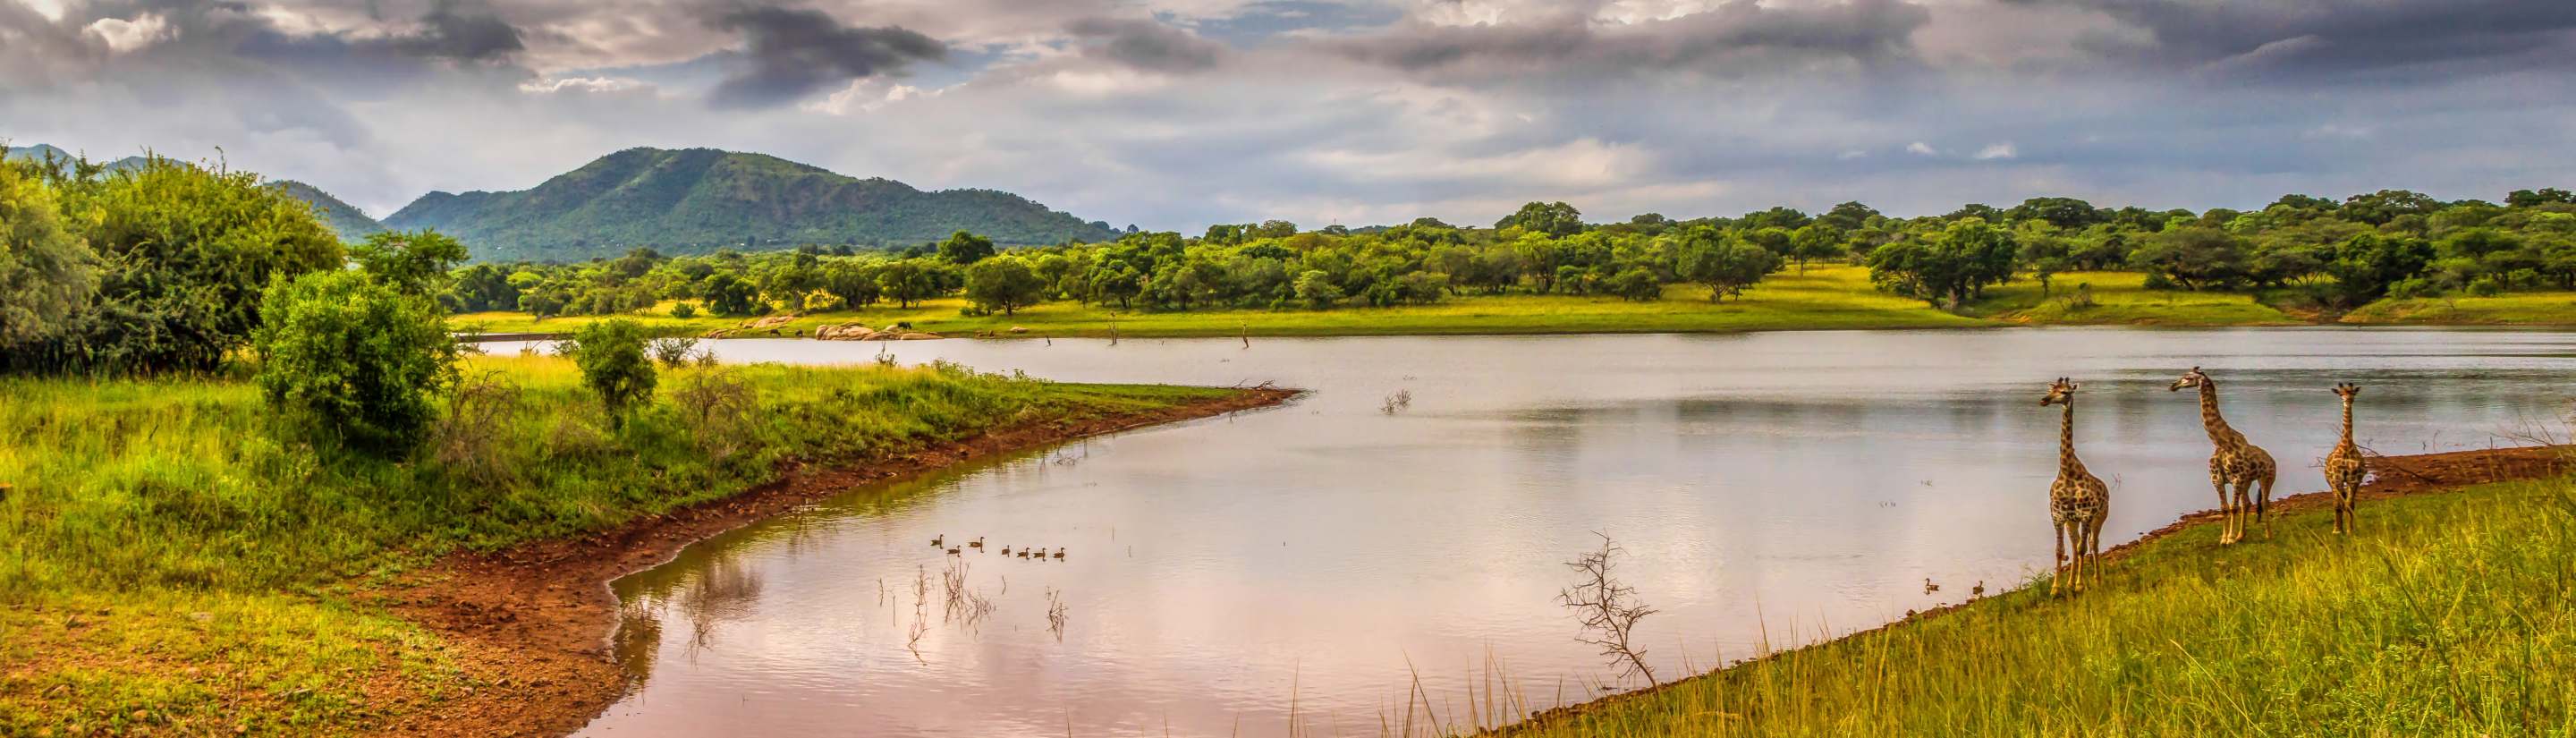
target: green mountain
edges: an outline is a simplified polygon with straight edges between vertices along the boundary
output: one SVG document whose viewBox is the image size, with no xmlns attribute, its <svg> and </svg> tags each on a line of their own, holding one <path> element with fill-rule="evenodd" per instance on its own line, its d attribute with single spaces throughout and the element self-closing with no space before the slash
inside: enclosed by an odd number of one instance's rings
<svg viewBox="0 0 2576 738">
<path fill-rule="evenodd" d="M 465 241 L 478 259 L 572 261 L 617 254 L 644 245 L 672 254 L 703 253 L 730 246 L 816 243 L 885 246 L 934 241 L 958 230 L 970 230 L 1006 245 L 1052 244 L 1071 239 L 1099 241 L 1116 237 L 1106 223 L 1087 223 L 1014 194 L 980 189 L 925 191 L 883 178 L 858 179 L 765 155 L 705 149 L 670 150 L 635 148 L 608 155 L 528 190 L 509 192 L 428 193 L 383 221 L 386 227 L 407 230 L 432 227 Z"/>
<path fill-rule="evenodd" d="M 11 160 L 42 161 L 48 158 L 67 161 L 79 158 L 72 153 L 47 144 L 38 144 L 30 147 L 12 147 L 6 150 L 5 158 Z M 106 163 L 106 171 L 112 172 L 143 167 L 147 162 L 147 158 L 140 156 L 130 156 Z"/>
<path fill-rule="evenodd" d="M 288 195 L 312 204 L 330 227 L 338 233 L 342 240 L 354 243 L 388 228 L 355 207 L 311 185 L 292 180 L 274 180 L 268 184 L 282 189 Z"/>
</svg>

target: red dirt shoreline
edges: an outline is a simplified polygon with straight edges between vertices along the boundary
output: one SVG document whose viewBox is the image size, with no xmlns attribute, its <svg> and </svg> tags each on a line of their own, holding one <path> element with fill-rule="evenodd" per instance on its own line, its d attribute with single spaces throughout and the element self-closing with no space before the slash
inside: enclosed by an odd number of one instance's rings
<svg viewBox="0 0 2576 738">
<path fill-rule="evenodd" d="M 563 735 L 581 728 L 622 694 L 626 684 L 609 645 L 618 620 L 618 600 L 610 588 L 612 580 L 668 561 L 687 545 L 865 484 L 929 472 L 966 461 L 1049 446 L 1076 439 L 1278 405 L 1298 396 L 1298 391 L 1254 387 L 1214 400 L 1159 410 L 1080 421 L 1036 423 L 1001 428 L 964 440 L 899 452 L 860 463 L 786 467 L 778 480 L 743 493 L 579 538 L 538 541 L 490 554 L 456 555 L 365 596 L 443 638 L 450 658 L 486 687 L 460 689 L 439 704 L 407 714 L 379 734 L 413 736 Z"/>
</svg>

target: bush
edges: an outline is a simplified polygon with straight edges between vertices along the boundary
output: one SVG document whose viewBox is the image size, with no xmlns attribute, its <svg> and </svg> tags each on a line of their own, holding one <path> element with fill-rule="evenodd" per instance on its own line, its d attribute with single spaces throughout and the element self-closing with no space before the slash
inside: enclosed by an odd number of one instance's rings
<svg viewBox="0 0 2576 738">
<path fill-rule="evenodd" d="M 567 350 L 582 373 L 586 385 L 600 397 L 614 424 L 622 423 L 623 414 L 635 405 L 649 398 L 656 385 L 655 370 L 645 353 L 647 340 L 641 324 L 629 319 L 612 319 L 592 323 L 575 332 Z"/>
<path fill-rule="evenodd" d="M 1640 302 L 1658 301 L 1662 296 L 1662 285 L 1652 272 L 1642 267 L 1632 267 L 1617 274 L 1608 281 L 1607 290 L 1624 300 Z"/>
<path fill-rule="evenodd" d="M 2471 280 L 2466 286 L 2466 290 L 2471 296 L 2486 297 L 2497 296 L 2503 292 L 2503 287 L 2500 281 L 2494 276 L 2481 276 Z"/>
<path fill-rule="evenodd" d="M 683 302 L 675 305 L 670 311 L 670 315 L 675 318 L 682 319 L 688 319 L 696 316 L 697 310 L 696 306 L 692 303 Z"/>
<path fill-rule="evenodd" d="M 649 347 L 654 359 L 664 366 L 671 368 L 679 368 L 687 365 L 698 342 L 697 338 L 679 337 L 668 337 L 653 340 Z"/>
<path fill-rule="evenodd" d="M 454 377 L 458 347 L 446 330 L 441 308 L 426 295 L 406 293 L 349 270 L 311 273 L 269 290 L 260 309 L 261 324 L 252 337 L 261 364 L 257 379 L 272 406 L 325 439 L 358 449 L 382 452 L 403 451 L 416 444 L 434 416 L 438 391 Z"/>
<path fill-rule="evenodd" d="M 821 313 L 839 310 L 846 306 L 846 301 L 839 295 L 830 291 L 816 290 L 805 295 L 801 302 L 802 310 L 807 313 Z"/>
</svg>

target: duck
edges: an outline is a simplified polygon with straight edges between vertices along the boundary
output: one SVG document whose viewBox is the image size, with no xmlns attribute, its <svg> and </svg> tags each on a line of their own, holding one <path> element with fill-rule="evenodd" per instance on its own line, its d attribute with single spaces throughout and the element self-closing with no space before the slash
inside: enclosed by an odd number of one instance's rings
<svg viewBox="0 0 2576 738">
<path fill-rule="evenodd" d="M 935 537 L 930 542 L 933 547 L 944 547 L 944 534 Z"/>
<path fill-rule="evenodd" d="M 1939 586 L 1927 577 L 1925 580 L 1924 591 L 1926 595 L 1936 593 L 1940 590 Z"/>
<path fill-rule="evenodd" d="M 1018 558 L 1026 559 L 1030 557 L 1031 552 L 1025 549 L 1018 553 Z"/>
<path fill-rule="evenodd" d="M 960 555 L 962 550 L 957 547 L 950 547 L 945 550 L 946 555 Z"/>
<path fill-rule="evenodd" d="M 1972 586 L 1972 597 L 1983 597 L 1985 590 L 1985 586 L 1981 579 L 1976 584 Z"/>
<path fill-rule="evenodd" d="M 1060 560 L 1065 558 L 1065 550 L 1059 546 L 1052 555 L 1052 558 Z"/>
<path fill-rule="evenodd" d="M 1000 553 L 1005 556 L 1010 556 L 1012 553 L 1011 547 L 1005 546 L 1000 548 Z"/>
<path fill-rule="evenodd" d="M 970 547 L 980 549 L 984 548 L 984 537 L 980 536 L 966 544 Z"/>
</svg>

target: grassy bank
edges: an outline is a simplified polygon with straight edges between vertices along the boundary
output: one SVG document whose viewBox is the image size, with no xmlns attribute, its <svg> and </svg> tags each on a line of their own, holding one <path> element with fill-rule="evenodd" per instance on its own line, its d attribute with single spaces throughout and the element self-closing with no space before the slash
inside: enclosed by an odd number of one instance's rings
<svg viewBox="0 0 2576 738">
<path fill-rule="evenodd" d="M 466 371 L 489 380 L 479 403 L 452 409 L 419 459 L 388 461 L 318 452 L 278 431 L 250 383 L 229 377 L 138 382 L 0 378 L 0 481 L 14 486 L 0 495 L 0 735 L 156 730 L 189 733 L 336 733 L 381 726 L 488 682 L 454 663 L 439 637 L 355 595 L 449 551 L 501 549 L 522 542 L 595 530 L 738 493 L 774 476 L 781 459 L 867 459 L 973 435 L 996 426 L 1081 420 L 1156 410 L 1225 395 L 1223 389 L 1059 384 L 937 369 L 742 367 L 665 371 L 655 405 L 618 427 L 609 422 L 567 361 L 550 358 L 477 358 Z"/>
<path fill-rule="evenodd" d="M 1989 289 L 1987 296 L 1954 313 L 1876 290 L 1863 267 L 1834 265 L 1776 273 L 1738 299 L 1712 304 L 1701 287 L 1667 285 L 1664 300 L 1640 303 L 1602 296 L 1524 295 L 1458 295 L 1430 305 L 1324 310 L 1225 310 L 1150 312 L 1058 301 L 1020 310 L 1016 316 L 961 316 L 965 301 L 952 297 L 906 308 L 886 306 L 799 316 L 782 327 L 781 333 L 810 333 L 818 326 L 854 323 L 881 326 L 904 320 L 922 329 L 957 336 L 1022 327 L 1036 336 L 1105 336 L 1114 328 L 1124 337 L 1232 336 L 1242 332 L 1270 336 L 1672 332 L 1988 327 L 2016 325 L 2101 325 L 2218 326 L 2293 325 L 2309 322 L 2241 293 L 2149 290 L 2140 272 L 2081 272 L 2056 275 L 2048 291 L 2027 278 Z M 2443 313 L 2416 309 L 2355 312 L 2352 323 L 2501 323 L 2576 324 L 2576 295 L 2553 294 L 2484 298 L 2520 306 L 2510 310 L 2481 308 Z M 598 318 L 583 316 L 537 319 L 524 313 L 494 312 L 454 316 L 450 324 L 461 330 L 501 333 L 563 332 Z M 670 302 L 638 318 L 660 333 L 693 335 L 744 325 L 745 319 L 699 315 L 685 319 L 669 317 Z M 2091 302 L 2071 299 L 2081 289 Z"/>
<path fill-rule="evenodd" d="M 1966 605 L 1956 611 L 1743 665 L 1646 694 L 1609 700 L 1519 733 L 1575 736 L 1780 735 L 2519 735 L 2564 733 L 2576 727 L 2576 529 L 2576 493 L 2567 480 L 2497 484 L 2365 504 L 2358 538 L 2336 539 L 2327 510 L 2311 507 L 2278 520 L 2278 539 L 2225 548 L 2214 545 L 2215 523 L 2150 541 L 2107 569 L 2106 586 L 2070 600 L 2049 599 L 2046 581 Z"/>
<path fill-rule="evenodd" d="M 2576 324 L 2576 292 L 2528 292 L 2485 297 L 2469 296 L 2381 300 L 2344 315 L 2342 322 L 2360 324 L 2500 325 L 2564 326 Z"/>
</svg>

